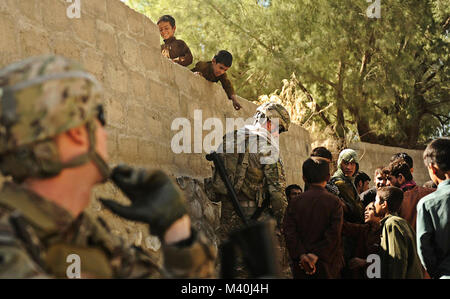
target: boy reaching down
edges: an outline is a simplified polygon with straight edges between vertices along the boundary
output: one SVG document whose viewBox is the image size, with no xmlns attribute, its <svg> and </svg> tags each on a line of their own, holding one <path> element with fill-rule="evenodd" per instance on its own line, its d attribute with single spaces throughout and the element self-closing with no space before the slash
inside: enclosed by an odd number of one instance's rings
<svg viewBox="0 0 450 299">
<path fill-rule="evenodd" d="M 189 48 L 184 41 L 176 39 L 174 35 L 176 29 L 175 20 L 172 16 L 168 15 L 164 15 L 158 20 L 157 24 L 159 28 L 161 36 L 165 42 L 161 47 L 161 51 L 162 55 L 181 65 L 186 67 L 190 65 L 193 61 L 193 57 Z"/>
<path fill-rule="evenodd" d="M 242 106 L 238 103 L 231 81 L 227 78 L 226 71 L 232 66 L 232 54 L 225 50 L 221 50 L 216 54 L 212 60 L 208 62 L 200 61 L 196 65 L 191 71 L 195 73 L 203 76 L 207 80 L 212 82 L 216 82 L 220 81 L 228 97 L 233 103 L 233 107 L 238 111 Z"/>
</svg>

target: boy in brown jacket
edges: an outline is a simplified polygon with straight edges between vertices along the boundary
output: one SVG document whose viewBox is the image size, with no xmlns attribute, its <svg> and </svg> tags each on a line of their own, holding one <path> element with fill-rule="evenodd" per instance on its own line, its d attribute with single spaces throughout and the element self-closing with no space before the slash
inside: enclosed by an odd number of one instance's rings
<svg viewBox="0 0 450 299">
<path fill-rule="evenodd" d="M 181 65 L 186 67 L 190 65 L 193 61 L 193 57 L 189 48 L 184 41 L 176 39 L 174 35 L 176 29 L 175 20 L 172 16 L 168 15 L 164 15 L 158 20 L 157 24 L 159 28 L 161 36 L 164 40 L 164 44 L 160 46 L 162 55 Z"/>
<path fill-rule="evenodd" d="M 342 269 L 344 260 L 341 235 L 343 222 L 343 208 L 339 198 L 326 190 L 325 186 L 330 177 L 328 161 L 322 158 L 312 157 L 303 162 L 303 178 L 309 185 L 309 189 L 300 195 L 298 199 L 293 204 L 288 207 L 284 221 L 283 227 L 288 251 L 293 263 L 292 267 L 293 277 L 297 279 L 300 278 L 309 279 L 322 278 L 340 278 L 340 273 Z"/>
<path fill-rule="evenodd" d="M 232 101 L 234 109 L 238 110 L 242 107 L 238 102 L 233 86 L 229 79 L 227 78 L 226 71 L 231 67 L 232 63 L 232 54 L 225 50 L 221 50 L 216 54 L 212 60 L 208 62 L 200 61 L 196 65 L 191 71 L 195 73 L 203 76 L 207 80 L 213 82 L 218 82 L 220 81 L 228 97 Z"/>
</svg>

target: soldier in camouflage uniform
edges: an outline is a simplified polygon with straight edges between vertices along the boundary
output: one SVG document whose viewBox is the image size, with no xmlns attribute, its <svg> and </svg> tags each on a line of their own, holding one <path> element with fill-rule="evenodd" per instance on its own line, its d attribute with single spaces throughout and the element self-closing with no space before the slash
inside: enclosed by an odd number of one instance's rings
<svg viewBox="0 0 450 299">
<path fill-rule="evenodd" d="M 235 189 L 240 204 L 247 220 L 267 220 L 275 218 L 278 230 L 279 246 L 284 243 L 279 232 L 287 205 L 287 201 L 285 193 L 286 181 L 283 165 L 279 153 L 278 137 L 281 132 L 286 132 L 290 125 L 290 116 L 286 109 L 278 103 L 270 102 L 257 107 L 254 125 L 247 125 L 240 129 L 230 132 L 223 137 L 223 142 L 217 151 L 222 159 L 229 178 Z M 221 224 L 218 237 L 224 242 L 231 232 L 243 227 L 243 222 L 234 209 L 231 201 L 228 197 L 226 188 L 217 171 L 213 168 L 212 189 L 215 195 L 215 201 L 221 201 L 222 205 L 221 212 Z M 287 256 L 282 248 L 280 258 Z M 241 274 L 246 276 L 245 271 Z"/>
<path fill-rule="evenodd" d="M 151 172 L 122 165 L 110 170 L 107 163 L 106 135 L 104 119 L 100 98 L 100 86 L 93 76 L 85 72 L 76 64 L 60 56 L 44 56 L 24 60 L 0 70 L 0 169 L 4 175 L 12 177 L 13 182 L 6 182 L 0 192 L 0 278 L 67 277 L 69 263 L 67 257 L 74 254 L 79 257 L 80 277 L 99 278 L 183 277 L 213 277 L 215 253 L 199 234 L 192 229 L 181 192 L 166 174 L 160 171 Z M 111 200 L 102 200 L 104 205 L 118 215 L 130 220 L 143 222 L 150 225 L 150 232 L 161 239 L 165 262 L 162 270 L 155 262 L 155 258 L 136 247 L 131 248 L 124 245 L 125 241 L 112 235 L 103 220 L 85 211 L 89 203 L 91 190 L 96 184 L 105 182 L 109 177 L 131 201 L 131 206 L 123 206 Z"/>
</svg>

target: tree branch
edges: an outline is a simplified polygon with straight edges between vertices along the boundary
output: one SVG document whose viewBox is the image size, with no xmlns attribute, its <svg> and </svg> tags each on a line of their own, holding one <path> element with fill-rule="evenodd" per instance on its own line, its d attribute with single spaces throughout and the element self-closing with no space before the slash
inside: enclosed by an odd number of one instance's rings
<svg viewBox="0 0 450 299">
<path fill-rule="evenodd" d="M 386 107 L 382 107 L 377 104 L 378 103 L 373 103 L 375 107 L 376 107 L 380 110 L 386 115 L 390 115 L 390 112 L 388 108 Z"/>
<path fill-rule="evenodd" d="M 434 103 L 430 103 L 428 104 L 427 102 L 427 108 L 430 109 L 441 105 L 446 103 L 450 103 L 450 99 L 445 100 Z"/>
<path fill-rule="evenodd" d="M 263 42 L 256 36 L 238 24 L 230 20 L 231 19 L 227 16 L 211 2 L 208 2 L 208 5 L 215 11 L 224 19 L 232 25 L 253 39 L 264 48 L 270 52 L 275 55 L 280 55 L 280 53 L 276 52 L 270 47 Z"/>
<path fill-rule="evenodd" d="M 337 84 L 334 83 L 330 81 L 329 80 L 322 77 L 314 74 L 314 73 L 308 71 L 306 74 L 306 75 L 311 77 L 311 78 L 316 80 L 322 83 L 326 84 L 330 86 L 334 89 L 337 89 Z"/>
<path fill-rule="evenodd" d="M 446 126 L 450 121 L 450 115 L 448 116 L 442 115 L 429 110 L 426 110 L 425 113 L 427 113 L 433 116 L 438 119 L 440 123 L 442 126 Z"/>
<path fill-rule="evenodd" d="M 331 121 L 325 116 L 324 112 L 329 106 L 323 109 L 322 108 L 319 104 L 315 101 L 310 93 L 302 83 L 299 79 L 296 80 L 297 84 L 302 91 L 307 96 L 308 100 L 315 103 L 315 114 L 318 114 L 327 126 L 329 126 L 331 125 Z"/>
</svg>

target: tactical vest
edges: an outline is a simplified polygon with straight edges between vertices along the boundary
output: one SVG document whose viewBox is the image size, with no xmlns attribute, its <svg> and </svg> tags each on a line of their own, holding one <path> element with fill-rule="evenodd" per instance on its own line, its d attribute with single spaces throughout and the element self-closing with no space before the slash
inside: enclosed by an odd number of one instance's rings
<svg viewBox="0 0 450 299">
<path fill-rule="evenodd" d="M 243 207 L 256 206 L 260 207 L 264 199 L 264 194 L 268 191 L 264 188 L 265 184 L 265 179 L 261 164 L 255 161 L 249 161 L 252 159 L 259 159 L 259 154 L 250 153 L 249 136 L 246 134 L 245 141 L 245 153 L 239 153 L 237 143 L 234 144 L 234 149 L 232 153 L 218 153 L 224 163 L 225 168 L 231 183 L 233 183 L 236 194 L 245 196 L 249 201 L 249 203 L 243 203 Z M 213 187 L 215 193 L 224 196 L 228 194 L 224 183 L 220 177 L 219 173 L 213 169 L 212 187 Z M 234 140 L 237 140 L 237 131 L 234 131 Z M 226 144 L 226 134 L 223 140 L 223 144 Z M 225 146 L 223 151 L 226 151 Z"/>
</svg>

